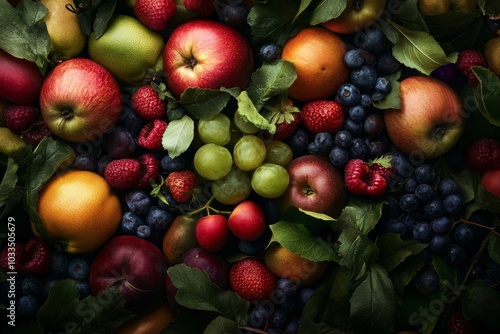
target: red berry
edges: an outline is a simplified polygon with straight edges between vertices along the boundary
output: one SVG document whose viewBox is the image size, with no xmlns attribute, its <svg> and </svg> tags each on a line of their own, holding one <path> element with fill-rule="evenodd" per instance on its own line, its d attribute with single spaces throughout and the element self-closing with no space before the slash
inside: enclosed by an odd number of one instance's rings
<svg viewBox="0 0 500 334">
<path fill-rule="evenodd" d="M 387 181 L 383 175 L 375 170 L 371 170 L 367 163 L 360 159 L 350 159 L 346 165 L 344 171 L 346 188 L 352 195 L 365 196 L 375 198 L 381 197 L 385 192 L 387 188 Z"/>
<path fill-rule="evenodd" d="M 139 162 L 134 159 L 119 159 L 111 161 L 107 164 L 104 173 L 104 177 L 111 187 L 120 190 L 126 190 L 131 188 L 135 186 L 139 180 L 140 166 Z"/>
<path fill-rule="evenodd" d="M 484 138 L 471 143 L 468 147 L 466 151 L 465 158 L 465 163 L 468 168 L 473 171 L 483 172 L 483 171 L 499 169 L 500 167 L 500 142 L 494 139 Z"/>
<path fill-rule="evenodd" d="M 156 180 L 159 176 L 159 162 L 155 155 L 151 153 L 147 153 L 140 155 L 137 159 L 140 165 L 140 169 L 139 178 L 134 187 L 134 188 L 139 189 L 145 189 L 150 187 L 150 180 Z"/>
<path fill-rule="evenodd" d="M 47 272 L 50 267 L 51 263 L 51 250 L 48 243 L 45 240 L 37 238 L 32 238 L 26 243 L 24 253 L 23 259 L 24 265 L 24 271 L 29 274 L 37 275 L 41 275 Z"/>
<path fill-rule="evenodd" d="M 317 100 L 306 103 L 301 110 L 301 120 L 305 127 L 311 132 L 315 134 L 322 132 L 327 132 L 333 135 L 337 133 L 341 128 L 344 121 L 344 112 L 342 106 L 337 102 L 329 100 Z"/>
<path fill-rule="evenodd" d="M 448 321 L 448 328 L 451 334 L 477 334 L 481 333 L 481 325 L 479 321 L 475 320 L 469 320 L 465 318 L 461 310 L 456 310 L 458 311 L 453 312 Z"/>
<path fill-rule="evenodd" d="M 146 85 L 148 86 L 143 86 L 133 93 L 131 100 L 132 107 L 135 112 L 141 117 L 147 120 L 153 120 L 162 118 L 166 116 L 167 102 L 161 98 L 151 85 Z"/>
<path fill-rule="evenodd" d="M 29 130 L 24 133 L 22 137 L 26 140 L 27 143 L 32 145 L 35 146 L 39 144 L 41 140 L 42 140 L 47 137 L 49 137 L 53 135 L 49 128 L 47 126 L 45 122 L 41 121 L 33 125 Z"/>
<path fill-rule="evenodd" d="M 173 171 L 168 175 L 166 180 L 166 184 L 174 200 L 180 203 L 185 203 L 190 201 L 195 188 L 198 187 L 198 181 L 197 177 L 195 173 L 189 170 Z"/>
<path fill-rule="evenodd" d="M 157 31 L 164 30 L 167 26 L 168 22 L 172 17 L 176 13 L 177 7 L 174 0 L 137 0 L 137 1 L 134 7 L 134 12 L 137 17 L 144 25 L 153 30 Z"/>
<path fill-rule="evenodd" d="M 138 141 L 139 146 L 152 150 L 159 150 L 163 149 L 162 142 L 163 135 L 168 125 L 169 124 L 165 121 L 157 119 L 156 120 L 148 122 L 141 130 L 139 134 Z"/>
<path fill-rule="evenodd" d="M 241 297 L 249 301 L 261 301 L 269 299 L 272 293 L 276 288 L 277 283 L 277 279 L 263 263 L 253 258 L 246 258 L 235 263 L 230 269 L 229 278 L 231 289 L 237 293 Z"/>
<path fill-rule="evenodd" d="M 25 248 L 25 244 L 20 242 L 15 242 L 13 246 L 11 245 L 6 245 L 0 254 L 0 270 L 7 272 L 16 272 L 19 274 L 24 274 L 24 267 L 23 263 Z"/>
<path fill-rule="evenodd" d="M 486 61 L 483 55 L 480 51 L 474 50 L 463 50 L 459 52 L 456 64 L 457 69 L 467 77 L 469 85 L 477 85 L 479 82 L 477 78 L 473 72 L 472 73 L 471 67 L 475 66 L 479 66 L 486 67 Z"/>
<path fill-rule="evenodd" d="M 184 7 L 189 10 L 193 12 L 194 12 L 200 16 L 205 18 L 210 16 L 215 12 L 214 1 L 210 0 L 184 0 Z"/>
<path fill-rule="evenodd" d="M 4 117 L 6 126 L 15 134 L 20 134 L 28 130 L 33 124 L 40 114 L 39 108 L 33 105 L 11 105 L 6 108 L 4 112 Z"/>
</svg>

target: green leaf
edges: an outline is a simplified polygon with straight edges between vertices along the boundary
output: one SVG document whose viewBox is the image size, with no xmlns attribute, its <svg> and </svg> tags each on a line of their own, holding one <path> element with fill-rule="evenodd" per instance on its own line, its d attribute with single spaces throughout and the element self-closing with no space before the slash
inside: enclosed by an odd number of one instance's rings
<svg viewBox="0 0 500 334">
<path fill-rule="evenodd" d="M 338 17 L 346 8 L 347 0 L 321 0 L 316 7 L 311 16 L 310 23 L 312 25 L 316 25 Z"/>
<path fill-rule="evenodd" d="M 209 119 L 222 111 L 231 97 L 229 93 L 223 90 L 194 88 L 187 88 L 181 95 L 179 102 L 191 115 L 199 119 Z"/>
<path fill-rule="evenodd" d="M 399 72 L 386 77 L 391 83 L 391 90 L 389 94 L 382 100 L 373 102 L 373 107 L 380 109 L 401 109 L 400 86 L 399 79 L 401 75 L 401 71 L 397 71 Z"/>
<path fill-rule="evenodd" d="M 9 157 L 8 160 L 6 169 L 1 183 L 0 184 L 0 207 L 4 206 L 8 202 L 10 197 L 16 186 L 18 179 L 17 171 L 19 166 L 17 164 L 13 159 Z"/>
<path fill-rule="evenodd" d="M 475 191 L 480 181 L 480 173 L 474 172 L 469 169 L 463 169 L 460 173 L 451 175 L 452 179 L 456 181 L 460 188 L 464 203 L 467 203 L 473 200 L 475 196 Z"/>
<path fill-rule="evenodd" d="M 398 32 L 398 39 L 392 49 L 393 54 L 396 59 L 408 67 L 413 68 L 427 75 L 439 67 L 446 64 L 456 62 L 456 54 L 447 56 L 437 41 L 430 35 L 426 32 L 410 30 L 393 22 L 390 22 L 390 26 Z M 389 25 L 385 28 L 388 29 Z"/>
<path fill-rule="evenodd" d="M 454 269 L 449 266 L 448 265 L 442 256 L 433 256 L 432 264 L 440 279 L 443 286 L 456 286 L 451 289 L 458 289 L 458 272 Z"/>
<path fill-rule="evenodd" d="M 391 14 L 394 14 L 392 18 L 406 28 L 410 30 L 415 30 L 428 32 L 426 23 L 424 19 L 420 13 L 418 6 L 418 0 L 405 0 L 407 1 L 397 2 L 397 9 L 391 11 Z"/>
<path fill-rule="evenodd" d="M 165 150 L 167 150 L 170 157 L 174 158 L 180 155 L 186 151 L 189 147 L 193 140 L 194 136 L 194 122 L 192 118 L 186 115 L 185 115 L 178 119 L 174 120 L 169 123 L 163 135 L 162 140 L 162 145 Z"/>
<path fill-rule="evenodd" d="M 394 287 L 395 292 L 401 297 L 404 293 L 404 289 L 407 285 L 416 275 L 419 270 L 422 269 L 425 263 L 421 256 L 408 256 L 405 260 L 389 273 L 392 282 Z"/>
<path fill-rule="evenodd" d="M 327 242 L 320 238 L 315 236 L 302 225 L 284 221 L 283 221 L 270 225 L 270 226 L 274 239 L 279 242 L 282 246 L 306 259 L 317 262 L 322 261 L 339 261 L 339 256 Z"/>
<path fill-rule="evenodd" d="M 246 318 L 250 303 L 238 296 L 235 292 L 223 289 L 211 281 L 207 273 L 199 269 L 190 267 L 184 264 L 178 264 L 169 268 L 167 272 L 177 290 L 175 298 L 181 305 L 193 309 L 216 312 L 223 316 L 236 321 Z"/>
<path fill-rule="evenodd" d="M 387 271 L 389 272 L 393 270 L 409 257 L 418 254 L 428 246 L 413 240 L 402 240 L 399 234 L 391 233 L 385 233 L 377 238 L 376 244 L 380 250 L 378 263 Z"/>
<path fill-rule="evenodd" d="M 372 241 L 364 234 L 358 234 L 350 243 L 345 240 L 345 229 L 339 237 L 339 241 L 341 244 L 339 251 L 342 256 L 340 264 L 348 268 L 352 269 L 352 279 L 357 280 L 364 276 L 368 267 L 375 262 L 378 256 L 378 249 Z"/>
<path fill-rule="evenodd" d="M 239 326 L 238 322 L 235 321 L 221 316 L 219 316 L 213 320 L 205 329 L 203 332 L 205 334 L 230 333 L 237 333 L 238 331 Z"/>
<path fill-rule="evenodd" d="M 325 233 L 325 229 L 329 227 L 333 230 L 335 230 L 337 221 L 333 218 L 325 214 L 304 210 L 294 206 L 290 206 L 284 210 L 282 220 L 289 222 L 303 225 L 308 230 L 315 235 L 319 235 L 321 233 Z"/>
<path fill-rule="evenodd" d="M 464 317 L 477 319 L 483 322 L 494 330 L 500 331 L 500 292 L 495 289 L 495 288 L 488 285 L 482 280 L 476 280 L 469 283 L 465 289 L 461 297 L 463 307 Z"/>
<path fill-rule="evenodd" d="M 73 319 L 74 310 L 78 304 L 79 296 L 75 281 L 70 279 L 55 281 L 49 292 L 48 297 L 44 303 L 40 308 L 37 315 L 38 319 L 42 326 L 47 332 L 69 322 Z"/>
<path fill-rule="evenodd" d="M 361 233 L 368 234 L 375 226 L 378 222 L 382 214 L 383 205 L 385 204 L 385 200 L 381 199 L 371 200 L 363 198 L 352 198 L 343 210 L 338 220 L 342 221 L 357 227 Z"/>
<path fill-rule="evenodd" d="M 500 238 L 497 234 L 491 233 L 489 235 L 488 247 L 488 251 L 491 258 L 494 261 L 498 264 L 500 264 Z"/>
<path fill-rule="evenodd" d="M 168 324 L 167 327 L 160 332 L 162 334 L 175 334 L 198 333 L 203 333 L 203 332 L 213 319 L 213 317 L 209 318 L 206 316 L 199 316 L 199 313 L 196 314 L 196 321 L 193 321 L 193 314 L 192 310 L 185 310 L 181 309 L 176 311 L 176 316 L 173 322 Z"/>
<path fill-rule="evenodd" d="M 355 332 L 384 333 L 391 333 L 393 330 L 397 311 L 398 299 L 396 295 L 391 281 L 386 271 L 377 264 L 373 264 L 368 269 L 366 278 L 362 281 L 354 291 L 351 300 L 351 313 L 350 317 L 351 329 Z"/>
<path fill-rule="evenodd" d="M 481 20 L 481 13 L 479 10 L 471 12 L 465 12 L 458 10 L 452 10 L 444 14 L 428 16 L 425 17 L 425 22 L 429 32 L 433 36 L 437 39 L 448 39 L 455 34 L 459 32 L 462 33 L 471 28 L 471 23 L 476 20 Z"/>
<path fill-rule="evenodd" d="M 48 63 L 48 55 L 50 51 L 50 41 L 47 28 L 43 18 L 48 12 L 47 8 L 39 1 L 24 0 L 15 8 L 6 1 L 0 1 L 0 38 L 0 49 L 9 53 L 15 57 L 29 60 L 36 63 L 44 74 Z"/>
<path fill-rule="evenodd" d="M 118 0 L 103 0 L 98 6 L 96 15 L 93 24 L 93 28 L 94 34 L 96 39 L 100 38 L 104 33 L 107 28 L 108 23 L 112 16 L 113 16 L 117 1 Z"/>
<path fill-rule="evenodd" d="M 283 60 L 277 60 L 271 63 L 264 63 L 260 68 L 253 72 L 250 83 L 247 89 L 248 94 L 254 105 L 259 112 L 270 98 L 286 91 L 295 80 L 297 76 L 294 65 L 291 62 Z"/>
<path fill-rule="evenodd" d="M 483 116 L 492 124 L 498 127 L 500 126 L 500 112 L 498 106 L 500 103 L 500 78 L 494 74 L 491 70 L 482 67 L 474 66 L 472 70 L 479 80 L 479 85 L 474 88 L 473 92 L 476 103 Z"/>
<path fill-rule="evenodd" d="M 307 8 L 311 3 L 314 0 L 301 0 L 300 3 L 300 4 L 295 17 L 294 18 L 295 21 Z"/>
<path fill-rule="evenodd" d="M 247 91 L 242 91 L 237 98 L 238 106 L 237 113 L 241 116 L 243 120 L 249 122 L 255 126 L 260 129 L 269 131 L 271 133 L 275 133 L 276 129 L 276 125 L 272 124 L 261 115 L 254 105 L 252 101 L 249 96 Z"/>
<path fill-rule="evenodd" d="M 343 266 L 340 266 L 337 271 L 331 289 L 327 304 L 325 308 L 325 313 L 329 318 L 333 318 L 333 322 L 337 328 L 348 331 L 349 326 L 350 304 L 350 299 L 352 295 L 351 286 L 352 285 L 351 278 L 351 271 L 347 268 Z"/>
</svg>

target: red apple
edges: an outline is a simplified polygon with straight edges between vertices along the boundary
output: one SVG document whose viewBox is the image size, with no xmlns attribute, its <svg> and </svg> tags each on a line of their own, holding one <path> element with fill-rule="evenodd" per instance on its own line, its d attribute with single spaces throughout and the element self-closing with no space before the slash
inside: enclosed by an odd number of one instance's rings
<svg viewBox="0 0 500 334">
<path fill-rule="evenodd" d="M 326 22 L 322 23 L 324 27 L 334 32 L 344 34 L 349 34 L 354 33 L 367 27 L 377 21 L 383 12 L 386 4 L 386 0 L 348 0 L 346 6 L 346 7 L 339 17 L 333 19 Z"/>
<path fill-rule="evenodd" d="M 198 219 L 195 226 L 195 236 L 198 243 L 203 249 L 209 252 L 218 252 L 225 246 L 230 236 L 230 231 L 227 218 L 223 215 L 217 214 L 204 216 Z"/>
<path fill-rule="evenodd" d="M 96 256 L 92 263 L 90 270 L 89 279 L 90 288 L 94 294 L 98 294 L 109 286 L 114 286 L 118 287 L 126 302 L 128 308 L 133 309 L 144 307 L 144 305 L 155 303 L 164 299 L 165 294 L 164 289 L 164 283 L 167 267 L 166 259 L 158 247 L 146 240 L 133 235 L 123 235 L 115 237 L 106 243 Z"/>
<path fill-rule="evenodd" d="M 465 123 L 462 103 L 455 91 L 443 82 L 433 78 L 424 76 L 410 76 L 400 82 L 401 100 L 401 109 L 387 109 L 384 114 L 384 121 L 387 133 L 392 143 L 401 151 L 411 156 L 426 159 L 432 159 L 440 156 L 449 150 L 457 143 L 465 128 Z"/>
<path fill-rule="evenodd" d="M 17 58 L 6 52 L 0 49 L 0 98 L 15 104 L 33 104 L 38 100 L 44 77 L 35 63 L 24 59 Z"/>
<path fill-rule="evenodd" d="M 298 157 L 291 161 L 287 167 L 290 177 L 290 183 L 288 188 L 282 196 L 281 200 L 284 206 L 288 206 L 292 205 L 304 210 L 326 214 L 335 218 L 339 215 L 346 202 L 346 191 L 343 179 L 340 173 L 326 158 L 316 155 L 308 154 Z"/>
<path fill-rule="evenodd" d="M 103 67 L 90 59 L 80 58 L 73 58 L 57 65 L 47 76 L 42 86 L 40 97 L 40 106 L 43 119 L 51 131 L 57 136 L 68 141 L 75 142 L 89 141 L 100 137 L 114 126 L 120 115 L 122 107 L 122 99 L 120 87 L 112 75 Z"/>
<path fill-rule="evenodd" d="M 251 48 L 247 40 L 236 30 L 220 22 L 207 20 L 193 20 L 178 26 L 172 33 L 166 43 L 163 58 L 167 85 L 174 97 L 178 98 L 187 88 L 192 87 L 216 89 L 223 87 L 245 87 L 249 81 L 253 68 L 253 60 Z"/>
<path fill-rule="evenodd" d="M 486 189 L 488 191 L 493 194 L 497 197 L 500 198 L 500 169 L 496 169 L 498 170 L 490 170 L 483 172 L 481 176 L 480 185 Z"/>
<path fill-rule="evenodd" d="M 249 242 L 257 240 L 264 233 L 266 226 L 266 220 L 265 215 L 261 207 L 255 202 L 250 200 L 246 200 L 239 203 L 232 211 L 228 219 L 229 228 L 237 238 L 243 241 Z"/>
</svg>

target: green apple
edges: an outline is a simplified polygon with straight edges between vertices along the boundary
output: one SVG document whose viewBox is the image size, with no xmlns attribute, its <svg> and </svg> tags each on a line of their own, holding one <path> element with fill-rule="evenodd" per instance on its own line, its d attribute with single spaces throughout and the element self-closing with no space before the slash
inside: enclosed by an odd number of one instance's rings
<svg viewBox="0 0 500 334">
<path fill-rule="evenodd" d="M 350 34 L 365 28 L 377 21 L 383 12 L 386 4 L 386 0 L 347 0 L 346 7 L 339 17 L 333 19 L 326 22 L 322 23 L 324 27 L 334 32 L 341 34 Z"/>
<path fill-rule="evenodd" d="M 88 51 L 90 58 L 104 67 L 118 79 L 133 86 L 142 85 L 147 78 L 148 72 L 159 73 L 163 71 L 163 60 L 162 55 L 164 47 L 164 40 L 160 34 L 148 28 L 135 18 L 127 15 L 116 15 L 109 21 L 107 29 L 103 35 L 97 39 L 94 33 L 89 36 L 88 43 Z"/>
</svg>

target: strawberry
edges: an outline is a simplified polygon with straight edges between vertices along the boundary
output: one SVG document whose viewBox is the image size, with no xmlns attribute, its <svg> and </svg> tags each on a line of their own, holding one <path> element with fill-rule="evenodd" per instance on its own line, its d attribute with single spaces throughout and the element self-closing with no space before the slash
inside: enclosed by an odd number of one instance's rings
<svg viewBox="0 0 500 334">
<path fill-rule="evenodd" d="M 214 2 L 213 0 L 184 0 L 183 3 L 185 8 L 197 14 L 202 17 L 208 17 L 212 15 L 215 11 Z"/>
<path fill-rule="evenodd" d="M 147 27 L 151 29 L 156 31 L 160 31 L 166 29 L 168 22 L 174 15 L 176 13 L 177 7 L 174 0 L 137 0 L 137 1 L 134 7 L 134 12 L 137 18 Z"/>
<path fill-rule="evenodd" d="M 159 162 L 155 155 L 151 153 L 145 153 L 136 158 L 140 165 L 140 169 L 139 178 L 134 187 L 138 189 L 144 189 L 150 187 L 150 180 L 156 180 L 159 176 Z"/>
<path fill-rule="evenodd" d="M 40 114 L 39 108 L 33 105 L 12 105 L 5 108 L 4 114 L 5 124 L 13 133 L 17 134 L 21 134 L 29 129 L 33 124 Z"/>
<path fill-rule="evenodd" d="M 450 317 L 448 321 L 448 328 L 451 334 L 470 334 L 481 333 L 481 327 L 482 327 L 480 322 L 476 320 L 470 320 L 465 318 L 461 310 L 456 310 L 458 311 L 453 312 Z"/>
<path fill-rule="evenodd" d="M 327 132 L 333 135 L 337 133 L 341 128 L 344 121 L 344 112 L 342 106 L 337 102 L 329 100 L 316 100 L 305 103 L 301 110 L 301 118 L 302 122 L 307 129 L 314 134 L 321 132 Z"/>
<path fill-rule="evenodd" d="M 132 107 L 136 114 L 143 118 L 147 120 L 153 120 L 162 118 L 166 116 L 167 103 L 151 85 L 145 85 L 147 86 L 142 86 L 134 92 L 131 98 Z"/>
<path fill-rule="evenodd" d="M 465 155 L 465 163 L 468 168 L 473 171 L 483 172 L 484 171 L 498 169 L 500 168 L 500 142 L 494 139 L 484 138 L 472 143 L 468 146 Z"/>
<path fill-rule="evenodd" d="M 157 119 L 156 120 L 148 122 L 141 130 L 139 134 L 138 141 L 139 146 L 152 150 L 159 150 L 163 149 L 162 142 L 163 135 L 168 125 L 169 124 L 165 121 Z"/>
<path fill-rule="evenodd" d="M 126 190 L 131 188 L 135 186 L 139 179 L 140 168 L 140 164 L 137 160 L 133 159 L 124 159 L 111 160 L 106 166 L 104 173 L 104 177 L 111 187 L 120 190 Z"/>
<path fill-rule="evenodd" d="M 472 71 L 471 67 L 475 66 L 479 66 L 486 67 L 486 61 L 483 54 L 480 51 L 468 49 L 467 50 L 463 50 L 459 52 L 458 57 L 456 63 L 456 67 L 468 80 L 468 85 L 476 85 L 480 82 Z"/>
<path fill-rule="evenodd" d="M 23 274 L 42 275 L 47 272 L 51 264 L 51 260 L 52 254 L 49 245 L 45 240 L 37 238 L 31 238 L 27 243 L 15 242 L 13 249 L 9 245 L 5 247 L 0 254 L 0 270 L 7 272 L 16 272 L 19 274 Z M 14 256 L 14 261 L 9 261 L 9 257 L 11 257 Z"/>
<path fill-rule="evenodd" d="M 282 140 L 291 136 L 297 129 L 301 123 L 300 110 L 294 105 L 292 100 L 286 97 L 280 99 L 275 103 L 265 105 L 262 114 L 270 123 L 276 125 L 276 130 L 272 137 L 275 140 Z"/>
<path fill-rule="evenodd" d="M 272 292 L 276 289 L 277 283 L 277 279 L 265 265 L 259 260 L 252 258 L 245 258 L 232 265 L 229 274 L 229 280 L 231 288 L 234 291 L 241 297 L 249 301 L 254 302 L 268 300 L 271 296 Z"/>
<path fill-rule="evenodd" d="M 188 202 L 192 199 L 192 195 L 196 187 L 198 187 L 198 181 L 197 177 L 195 173 L 189 170 L 173 171 L 166 178 L 165 182 L 174 200 L 180 203 L 184 203 Z"/>
<path fill-rule="evenodd" d="M 31 128 L 22 135 L 23 139 L 30 144 L 34 146 L 38 145 L 43 138 L 49 137 L 53 135 L 52 133 L 44 121 L 40 121 L 36 123 L 31 127 Z"/>
<path fill-rule="evenodd" d="M 364 161 L 360 159 L 350 159 L 345 166 L 344 171 L 345 182 L 347 190 L 353 195 L 364 196 L 375 198 L 381 197 L 385 192 L 387 188 L 387 182 L 384 176 L 374 168 L 374 170 L 371 170 L 368 164 Z"/>
</svg>

